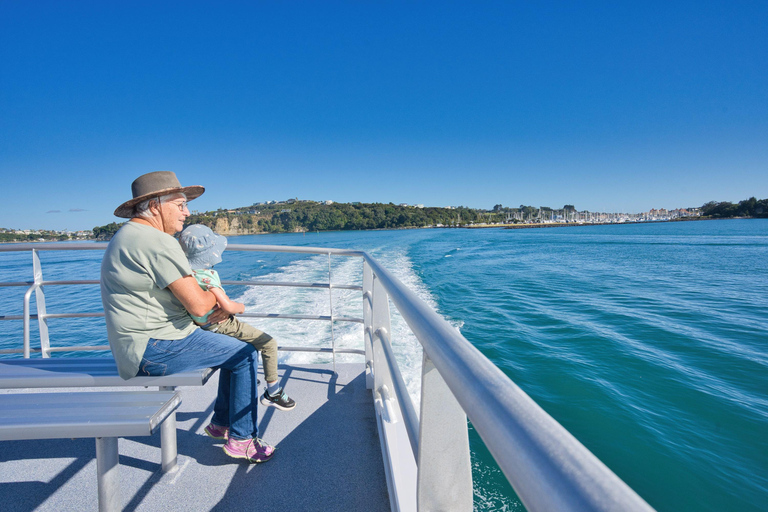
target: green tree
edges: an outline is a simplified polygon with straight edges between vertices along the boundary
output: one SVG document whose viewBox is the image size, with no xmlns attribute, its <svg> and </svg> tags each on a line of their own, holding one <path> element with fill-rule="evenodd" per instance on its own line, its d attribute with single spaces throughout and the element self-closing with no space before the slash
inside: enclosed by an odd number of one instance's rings
<svg viewBox="0 0 768 512">
<path fill-rule="evenodd" d="M 124 223 L 117 224 L 113 222 L 104 226 L 100 226 L 94 227 L 92 231 L 94 237 L 98 240 L 110 240 L 119 229 Z"/>
</svg>

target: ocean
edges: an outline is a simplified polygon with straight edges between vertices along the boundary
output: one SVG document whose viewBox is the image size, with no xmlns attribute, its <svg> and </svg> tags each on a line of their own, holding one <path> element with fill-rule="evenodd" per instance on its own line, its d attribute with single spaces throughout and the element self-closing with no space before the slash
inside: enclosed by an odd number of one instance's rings
<svg viewBox="0 0 768 512">
<path fill-rule="evenodd" d="M 768 219 L 712 221 L 526 229 L 437 229 L 337 232 L 231 237 L 230 243 L 315 246 L 361 249 L 370 253 L 444 317 L 538 403 L 658 511 L 768 511 Z M 266 279 L 282 281 L 327 282 L 327 256 L 226 252 L 217 269 L 225 280 Z M 252 312 L 328 314 L 328 291 L 227 286 L 228 293 Z M 362 347 L 360 324 L 329 323 L 248 319 L 286 345 L 328 345 L 332 334 L 338 346 Z M 524 510 L 477 434 L 470 428 L 476 510 Z M 101 252 L 41 252 L 45 279 L 97 279 Z M 393 319 L 393 346 L 410 392 L 418 404 L 421 348 L 397 314 Z M 55 344 L 90 345 L 104 343 L 103 319 L 54 319 L 48 323 Z M 101 311 L 98 286 L 50 287 L 45 288 L 49 312 Z M 30 254 L 1 253 L 0 281 L 28 281 L 32 275 Z M 358 283 L 361 273 L 360 259 L 335 257 L 330 262 L 333 283 Z M 360 292 L 334 290 L 334 314 L 359 316 Z M 0 348 L 22 347 L 20 321 L 0 322 Z M 22 288 L 2 288 L 0 314 L 21 314 Z M 287 363 L 314 362 L 325 355 L 286 353 L 280 361 Z M 338 360 L 359 361 L 359 356 L 344 356 Z"/>
</svg>

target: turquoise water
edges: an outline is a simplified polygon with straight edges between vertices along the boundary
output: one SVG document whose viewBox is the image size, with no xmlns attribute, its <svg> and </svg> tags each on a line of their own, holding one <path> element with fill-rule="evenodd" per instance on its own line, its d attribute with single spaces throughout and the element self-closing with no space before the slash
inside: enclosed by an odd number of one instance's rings
<svg viewBox="0 0 768 512">
<path fill-rule="evenodd" d="M 658 510 L 768 510 L 768 220 L 730 220 L 722 221 L 537 229 L 425 230 L 321 233 L 231 238 L 231 243 L 249 243 L 359 248 L 368 251 L 434 307 L 559 422 Z M 328 279 L 326 257 L 227 253 L 217 268 L 226 279 L 265 278 L 280 280 L 317 281 Z M 471 432 L 477 510 L 519 510 L 523 509 L 475 432 Z M 249 311 L 327 314 L 328 296 L 313 291 L 262 290 L 228 287 L 229 294 L 246 303 Z M 99 252 L 42 253 L 46 279 L 98 279 Z M 103 321 L 90 319 L 50 320 L 51 337 L 58 343 L 89 345 L 103 342 Z M 393 343 L 413 396 L 418 393 L 419 348 L 401 321 L 393 319 Z M 327 325 L 269 321 L 265 327 L 287 344 L 326 343 L 331 335 Z M 50 312 L 101 310 L 96 286 L 74 292 L 46 287 Z M 30 254 L 0 254 L 0 281 L 31 279 Z M 360 278 L 359 260 L 333 258 L 333 282 L 350 282 Z M 0 322 L 0 348 L 21 346 L 20 322 Z M 359 294 L 338 290 L 334 295 L 334 311 L 339 315 L 359 309 Z M 336 325 L 333 332 L 340 346 L 358 346 L 361 338 L 358 325 Z M 21 314 L 21 289 L 5 289 L 0 302 L 0 314 Z M 317 356 L 289 354 L 286 362 L 301 362 Z"/>
</svg>

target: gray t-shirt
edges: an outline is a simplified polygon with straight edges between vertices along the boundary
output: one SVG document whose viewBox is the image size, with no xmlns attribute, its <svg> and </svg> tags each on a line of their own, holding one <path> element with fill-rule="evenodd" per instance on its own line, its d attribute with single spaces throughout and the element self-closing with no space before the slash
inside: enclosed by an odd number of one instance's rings
<svg viewBox="0 0 768 512">
<path fill-rule="evenodd" d="M 192 333 L 196 327 L 185 308 L 167 287 L 170 283 L 193 273 L 179 243 L 175 238 L 153 227 L 135 222 L 127 222 L 114 236 L 106 249 L 101 268 L 101 294 L 106 320 L 108 340 L 121 377 L 125 379 L 135 377 L 148 342 L 149 338 L 174 340 L 183 338 Z"/>
</svg>

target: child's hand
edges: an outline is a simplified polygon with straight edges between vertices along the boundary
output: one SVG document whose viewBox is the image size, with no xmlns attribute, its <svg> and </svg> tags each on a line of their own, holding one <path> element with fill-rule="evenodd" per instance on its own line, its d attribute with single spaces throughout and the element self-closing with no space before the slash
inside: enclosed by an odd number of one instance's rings
<svg viewBox="0 0 768 512">
<path fill-rule="evenodd" d="M 230 314 L 239 314 L 244 313 L 245 309 L 243 304 L 230 299 L 222 289 L 216 287 L 212 287 L 208 290 L 217 298 L 219 308 Z"/>
</svg>

